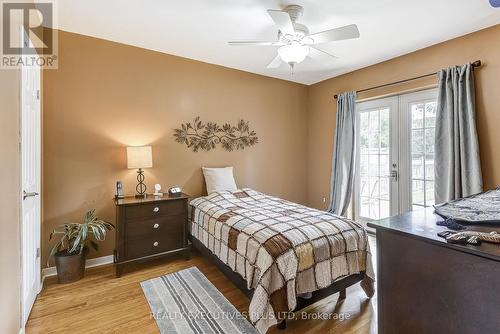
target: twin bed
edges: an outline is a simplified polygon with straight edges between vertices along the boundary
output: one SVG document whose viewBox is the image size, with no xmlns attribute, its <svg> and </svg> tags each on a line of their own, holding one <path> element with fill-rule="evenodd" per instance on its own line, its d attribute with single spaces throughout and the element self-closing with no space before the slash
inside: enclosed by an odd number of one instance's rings
<svg viewBox="0 0 500 334">
<path fill-rule="evenodd" d="M 193 246 L 203 254 L 211 258 L 223 273 L 251 299 L 249 310 L 249 320 L 261 332 L 266 332 L 269 327 L 277 323 L 283 329 L 288 312 L 300 309 L 334 293 L 340 292 L 340 297 L 345 299 L 345 289 L 359 281 L 369 298 L 374 294 L 374 277 L 367 233 L 361 225 L 351 220 L 264 194 L 251 189 L 230 191 L 216 191 L 207 196 L 197 198 L 191 201 L 191 214 L 190 233 Z"/>
</svg>

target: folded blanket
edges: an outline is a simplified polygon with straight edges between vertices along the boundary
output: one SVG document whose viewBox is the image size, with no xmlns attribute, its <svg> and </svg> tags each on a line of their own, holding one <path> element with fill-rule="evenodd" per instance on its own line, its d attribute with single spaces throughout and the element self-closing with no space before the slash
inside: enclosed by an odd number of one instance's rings
<svg viewBox="0 0 500 334">
<path fill-rule="evenodd" d="M 351 220 L 274 197 L 266 195 L 251 189 L 245 189 L 232 192 L 226 191 L 213 193 L 208 196 L 191 200 L 191 235 L 199 240 L 221 260 L 246 280 L 248 288 L 254 290 L 249 310 L 250 321 L 262 333 L 295 308 L 297 295 L 311 292 L 327 287 L 336 281 L 356 273 L 366 272 L 366 277 L 361 285 L 370 298 L 374 292 L 374 276 L 367 233 L 361 225 Z"/>
<path fill-rule="evenodd" d="M 434 206 L 435 212 L 441 216 L 447 218 L 451 218 L 460 222 L 474 224 L 500 224 L 500 187 L 481 193 L 475 194 L 470 196 Z"/>
</svg>

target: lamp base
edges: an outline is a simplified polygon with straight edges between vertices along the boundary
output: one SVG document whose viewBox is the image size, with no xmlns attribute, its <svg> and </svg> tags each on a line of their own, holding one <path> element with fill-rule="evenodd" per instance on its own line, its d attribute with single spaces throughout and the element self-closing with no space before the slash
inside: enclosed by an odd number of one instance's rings
<svg viewBox="0 0 500 334">
<path fill-rule="evenodd" d="M 135 196 L 137 198 L 146 198 L 147 196 L 146 190 L 147 188 L 145 184 L 144 183 L 144 173 L 142 169 L 140 167 L 137 172 L 137 179 L 138 183 L 136 187 L 136 192 L 137 192 Z"/>
</svg>

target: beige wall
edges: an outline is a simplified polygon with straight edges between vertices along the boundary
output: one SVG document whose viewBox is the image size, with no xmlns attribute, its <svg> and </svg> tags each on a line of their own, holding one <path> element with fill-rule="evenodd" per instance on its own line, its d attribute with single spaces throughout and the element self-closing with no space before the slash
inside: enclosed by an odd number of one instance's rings
<svg viewBox="0 0 500 334">
<path fill-rule="evenodd" d="M 2 188 L 0 192 L 0 221 L 1 225 L 0 238 L 0 267 L 3 271 L 0 277 L 0 333 L 14 334 L 19 332 L 20 324 L 20 281 L 21 277 L 20 266 L 20 226 L 19 222 L 20 176 L 19 133 L 19 99 L 20 71 L 11 69 L 0 69 L 0 181 Z"/>
<path fill-rule="evenodd" d="M 327 80 L 309 87 L 308 108 L 308 204 L 317 208 L 325 208 L 322 198 L 328 199 L 336 108 L 334 95 L 342 92 L 361 89 L 437 71 L 442 68 L 480 59 L 484 65 L 476 71 L 477 126 L 481 155 L 482 170 L 485 190 L 500 185 L 500 151 L 497 146 L 500 142 L 500 96 L 499 92 L 500 70 L 500 25 L 455 39 L 406 55 L 341 76 Z M 428 86 L 436 83 L 436 77 L 405 85 L 393 86 L 387 89 L 360 94 L 358 98 L 365 98 L 403 91 L 410 88 Z"/>
<path fill-rule="evenodd" d="M 102 40 L 60 31 L 59 38 L 59 70 L 44 70 L 44 173 L 43 264 L 47 255 L 47 238 L 52 228 L 64 222 L 80 220 L 85 210 L 96 208 L 100 218 L 114 221 L 114 206 L 112 202 L 116 180 L 123 180 L 126 195 L 134 195 L 136 171 L 126 169 L 125 146 L 152 144 L 154 168 L 145 171 L 147 185 L 150 191 L 154 183 L 159 182 L 165 188 L 172 185 L 179 185 L 189 194 L 196 196 L 202 194 L 203 180 L 200 167 L 234 165 L 237 184 L 241 187 L 250 187 L 298 202 L 306 202 L 306 182 L 307 94 L 306 86 Z M 260 143 L 243 151 L 227 152 L 218 147 L 215 151 L 194 153 L 175 141 L 172 136 L 173 130 L 183 122 L 190 121 L 199 115 L 203 121 L 228 122 L 233 123 L 243 117 L 257 133 Z M 111 254 L 115 239 L 111 236 L 92 257 Z"/>
</svg>

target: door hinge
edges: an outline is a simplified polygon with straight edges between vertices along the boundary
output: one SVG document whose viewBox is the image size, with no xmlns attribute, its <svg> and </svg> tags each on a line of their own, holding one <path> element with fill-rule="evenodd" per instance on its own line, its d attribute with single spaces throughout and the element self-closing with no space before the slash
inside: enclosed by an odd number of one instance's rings
<svg viewBox="0 0 500 334">
<path fill-rule="evenodd" d="M 37 100 L 40 100 L 40 90 L 37 90 L 36 95 Z"/>
<path fill-rule="evenodd" d="M 41 248 L 37 248 L 36 251 L 36 258 L 40 258 L 40 254 L 41 256 L 40 252 L 41 254 L 40 249 Z"/>
</svg>

